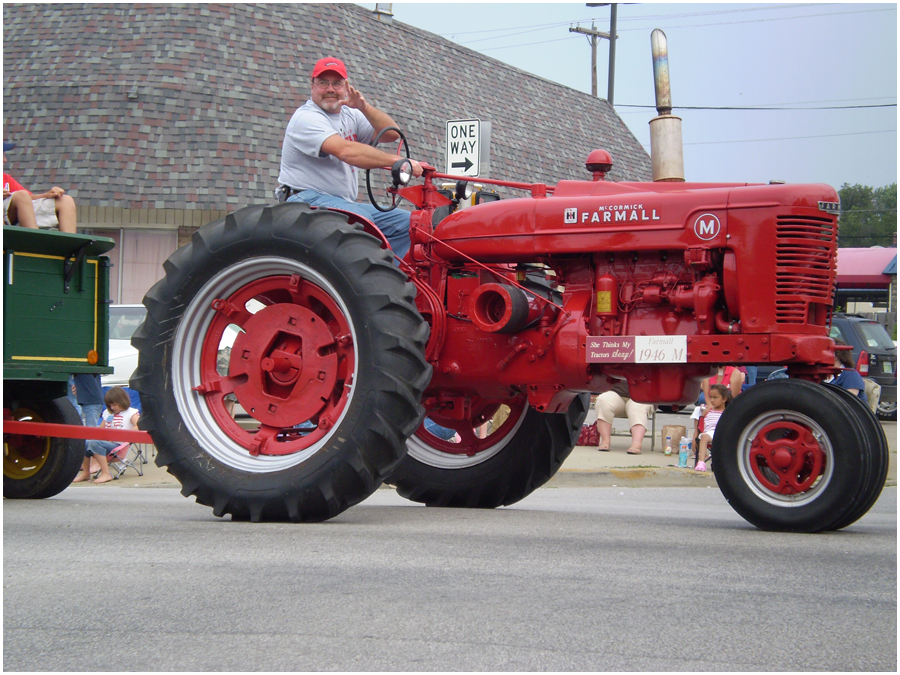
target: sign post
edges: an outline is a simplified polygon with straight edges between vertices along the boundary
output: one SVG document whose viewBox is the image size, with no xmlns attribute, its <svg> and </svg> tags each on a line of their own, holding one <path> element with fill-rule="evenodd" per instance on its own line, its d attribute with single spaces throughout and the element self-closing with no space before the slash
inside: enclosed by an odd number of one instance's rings
<svg viewBox="0 0 900 675">
<path fill-rule="evenodd" d="M 476 119 L 468 120 L 452 120 L 447 122 L 446 169 L 445 173 L 455 175 L 470 177 L 477 177 L 480 171 L 481 135 L 481 121 Z"/>
</svg>

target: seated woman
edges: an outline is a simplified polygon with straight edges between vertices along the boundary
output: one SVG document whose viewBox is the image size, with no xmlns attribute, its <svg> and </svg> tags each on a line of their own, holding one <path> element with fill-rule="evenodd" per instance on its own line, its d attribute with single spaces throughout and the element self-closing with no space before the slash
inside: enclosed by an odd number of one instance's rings
<svg viewBox="0 0 900 675">
<path fill-rule="evenodd" d="M 102 416 L 103 422 L 100 427 L 129 430 L 137 428 L 140 412 L 131 406 L 131 402 L 127 392 L 122 387 L 113 387 L 105 394 L 104 399 L 107 409 Z M 107 457 L 109 453 L 122 443 L 112 441 L 89 440 L 86 445 L 85 457 L 82 465 L 82 469 L 72 483 L 90 481 L 90 462 L 93 457 L 100 466 L 100 473 L 94 483 L 100 484 L 113 480 L 109 468 Z"/>
<path fill-rule="evenodd" d="M 596 402 L 597 420 L 597 427 L 599 434 L 599 451 L 608 452 L 610 448 L 613 421 L 616 416 L 628 418 L 632 438 L 631 445 L 626 453 L 636 455 L 641 453 L 641 448 L 647 428 L 648 416 L 652 414 L 653 407 L 647 404 L 637 403 L 630 398 L 627 383 L 623 380 L 616 383 L 610 390 L 599 395 Z"/>
</svg>

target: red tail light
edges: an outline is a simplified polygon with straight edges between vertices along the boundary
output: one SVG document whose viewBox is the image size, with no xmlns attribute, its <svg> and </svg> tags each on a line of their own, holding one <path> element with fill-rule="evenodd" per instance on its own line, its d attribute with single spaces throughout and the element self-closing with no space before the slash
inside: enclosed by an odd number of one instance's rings
<svg viewBox="0 0 900 675">
<path fill-rule="evenodd" d="M 856 367 L 857 371 L 864 377 L 868 376 L 869 368 L 869 354 L 865 351 L 861 351 L 857 362 Z"/>
</svg>

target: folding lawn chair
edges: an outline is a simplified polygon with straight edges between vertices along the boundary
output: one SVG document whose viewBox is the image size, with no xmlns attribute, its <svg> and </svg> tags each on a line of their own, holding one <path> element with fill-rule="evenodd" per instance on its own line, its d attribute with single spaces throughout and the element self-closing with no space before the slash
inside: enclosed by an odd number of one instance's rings
<svg viewBox="0 0 900 675">
<path fill-rule="evenodd" d="M 143 447 L 139 444 L 123 443 L 111 450 L 107 457 L 111 473 L 115 472 L 112 478 L 117 479 L 129 468 L 135 470 L 139 476 L 143 476 L 143 465 L 146 461 L 143 455 Z"/>
</svg>

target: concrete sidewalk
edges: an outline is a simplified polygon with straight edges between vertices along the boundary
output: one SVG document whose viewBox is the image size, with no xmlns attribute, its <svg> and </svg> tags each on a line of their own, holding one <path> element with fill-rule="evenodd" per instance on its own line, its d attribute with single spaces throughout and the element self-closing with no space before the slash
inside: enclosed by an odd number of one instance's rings
<svg viewBox="0 0 900 675">
<path fill-rule="evenodd" d="M 630 437 L 627 431 L 627 419 L 615 419 L 610 452 L 601 452 L 595 447 L 576 446 L 559 471 L 546 485 L 552 487 L 717 487 L 713 472 L 697 472 L 692 469 L 678 468 L 677 447 L 671 456 L 665 456 L 659 435 L 664 425 L 680 425 L 690 429 L 692 425 L 688 414 L 659 414 L 656 418 L 656 435 L 655 451 L 651 452 L 650 430 L 648 430 L 640 455 L 630 455 L 626 452 L 630 445 Z M 158 468 L 152 460 L 143 466 L 144 476 L 138 476 L 130 469 L 119 479 L 100 485 L 81 483 L 71 486 L 78 489 L 98 489 L 106 487 L 180 487 L 179 483 L 164 469 Z M 897 486 L 897 422 L 884 422 L 882 426 L 886 434 L 890 451 L 890 466 L 887 479 L 888 486 Z M 155 457 L 155 448 L 150 447 L 150 458 Z"/>
<path fill-rule="evenodd" d="M 559 471 L 548 484 L 549 486 L 614 487 L 718 487 L 711 471 L 697 472 L 692 469 L 678 468 L 678 453 L 675 447 L 671 456 L 665 456 L 659 436 L 663 427 L 667 425 L 680 425 L 691 431 L 692 423 L 688 414 L 670 414 L 658 413 L 656 417 L 656 436 L 655 451 L 651 452 L 650 429 L 644 441 L 641 455 L 629 455 L 626 451 L 631 445 L 627 420 L 615 419 L 610 452 L 601 452 L 595 447 L 576 446 Z M 897 486 L 897 422 L 883 422 L 882 426 L 888 441 L 890 461 L 886 485 Z"/>
</svg>

